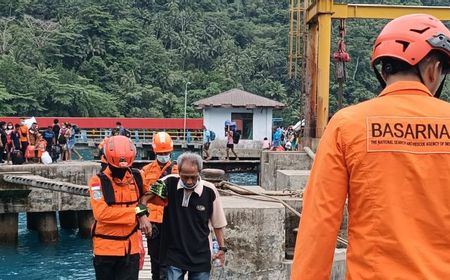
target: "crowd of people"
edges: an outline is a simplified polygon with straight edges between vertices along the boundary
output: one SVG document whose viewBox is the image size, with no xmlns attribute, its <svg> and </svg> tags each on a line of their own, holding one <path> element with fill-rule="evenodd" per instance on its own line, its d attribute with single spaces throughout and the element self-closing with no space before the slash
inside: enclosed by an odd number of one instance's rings
<svg viewBox="0 0 450 280">
<path fill-rule="evenodd" d="M 80 161 L 84 158 L 75 150 L 76 139 L 75 135 L 79 132 L 77 126 L 66 122 L 60 125 L 58 119 L 54 120 L 53 125 L 48 126 L 46 129 L 40 128 L 37 122 L 27 123 L 26 119 L 22 118 L 20 122 L 15 124 L 8 122 L 0 121 L 0 133 L 1 137 L 0 146 L 0 164 L 19 164 L 31 162 L 42 162 L 46 156 L 49 162 L 55 162 L 59 160 L 66 161 L 71 161 L 73 152 L 77 156 Z"/>
<path fill-rule="evenodd" d="M 236 153 L 234 149 L 234 145 L 238 144 L 240 140 L 241 135 L 240 131 L 236 130 L 236 126 L 225 125 L 226 147 L 226 155 L 225 160 L 229 160 L 230 158 L 229 154 L 231 150 L 231 152 L 234 156 L 236 160 L 240 160 Z M 202 151 L 206 156 L 203 158 L 206 160 L 211 160 L 212 156 L 209 150 L 211 144 L 215 139 L 215 132 L 206 128 L 206 126 L 203 126 L 203 144 Z"/>
<path fill-rule="evenodd" d="M 265 137 L 263 141 L 263 147 L 262 145 L 263 150 L 282 151 L 298 151 L 300 142 L 303 131 L 303 129 L 296 130 L 293 126 L 289 126 L 286 130 L 286 128 L 280 126 L 273 129 L 272 142 Z"/>
<path fill-rule="evenodd" d="M 286 128 L 280 126 L 273 129 L 272 142 L 266 136 L 263 140 L 262 147 L 263 150 L 280 151 L 298 151 L 300 142 L 304 129 L 304 120 L 295 125 L 292 125 Z M 226 143 L 225 152 L 225 160 L 230 160 L 230 151 L 236 160 L 240 160 L 234 149 L 235 145 L 239 143 L 241 135 L 240 131 L 236 129 L 236 125 L 226 125 L 225 128 Z M 203 143 L 202 152 L 205 154 L 204 159 L 208 160 L 212 159 L 210 148 L 212 142 L 215 138 L 215 133 L 211 130 L 209 130 L 203 125 Z"/>
<path fill-rule="evenodd" d="M 105 138 L 101 145 L 104 166 L 99 174 L 92 177 L 89 183 L 90 191 L 90 199 L 95 220 L 92 230 L 95 275 L 97 279 L 123 279 L 138 280 L 139 269 L 143 264 L 143 255 L 142 234 L 146 234 L 151 262 L 152 279 L 182 280 L 187 273 L 190 279 L 209 280 L 212 260 L 219 266 L 224 266 L 226 249 L 223 229 L 227 224 L 219 194 L 214 185 L 201 179 L 200 175 L 203 165 L 203 160 L 199 155 L 187 152 L 179 156 L 176 163 L 172 161 L 173 143 L 170 135 L 164 131 L 154 134 L 152 142 L 152 149 L 156 155 L 156 160 L 147 165 L 141 170 L 131 168 L 136 155 L 136 147 L 130 139 L 122 134 Z M 219 244 L 218 251 L 214 253 L 210 250 L 212 239 Z"/>
</svg>

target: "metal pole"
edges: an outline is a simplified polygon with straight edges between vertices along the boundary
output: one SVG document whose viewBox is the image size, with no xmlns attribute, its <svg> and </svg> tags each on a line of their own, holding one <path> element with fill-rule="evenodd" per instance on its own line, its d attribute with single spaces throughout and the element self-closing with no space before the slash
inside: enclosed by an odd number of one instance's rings
<svg viewBox="0 0 450 280">
<path fill-rule="evenodd" d="M 183 136 L 184 143 L 186 144 L 186 121 L 187 111 L 186 113 L 187 109 L 187 87 L 190 83 L 191 82 L 186 82 L 185 87 L 185 96 L 184 111 L 184 115 Z"/>
</svg>

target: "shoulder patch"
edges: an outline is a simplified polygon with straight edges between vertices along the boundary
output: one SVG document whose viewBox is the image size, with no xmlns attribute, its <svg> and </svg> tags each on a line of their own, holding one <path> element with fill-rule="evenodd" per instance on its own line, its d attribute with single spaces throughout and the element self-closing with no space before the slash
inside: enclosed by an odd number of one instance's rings
<svg viewBox="0 0 450 280">
<path fill-rule="evenodd" d="M 102 198 L 103 196 L 102 192 L 99 190 L 94 190 L 93 192 L 93 196 L 94 200 L 98 200 Z"/>
</svg>

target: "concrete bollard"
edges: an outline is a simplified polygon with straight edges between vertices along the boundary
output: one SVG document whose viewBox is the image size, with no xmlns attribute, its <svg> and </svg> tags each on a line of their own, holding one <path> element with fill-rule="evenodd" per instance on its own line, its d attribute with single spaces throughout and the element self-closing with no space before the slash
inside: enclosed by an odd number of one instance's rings
<svg viewBox="0 0 450 280">
<path fill-rule="evenodd" d="M 57 225 L 56 212 L 41 212 L 39 213 L 35 213 L 37 217 L 36 222 L 40 241 L 46 243 L 55 242 L 59 240 Z"/>
<path fill-rule="evenodd" d="M 201 175 L 202 179 L 208 181 L 212 183 L 218 183 L 225 180 L 228 180 L 228 176 L 226 174 L 224 170 L 218 169 L 204 169 L 201 171 Z"/>
<path fill-rule="evenodd" d="M 91 210 L 83 210 L 81 211 L 77 211 L 78 216 L 78 220 L 79 234 L 82 238 L 90 238 L 91 236 L 91 227 L 94 221 L 94 218 Z"/>
<path fill-rule="evenodd" d="M 62 229 L 70 230 L 77 229 L 78 227 L 78 216 L 76 211 L 72 211 L 70 210 L 68 211 L 60 211 L 58 212 L 60 225 Z"/>
<path fill-rule="evenodd" d="M 30 230 L 37 230 L 37 214 L 39 214 L 40 213 L 32 212 L 27 212 L 27 229 Z"/>
<path fill-rule="evenodd" d="M 0 243 L 7 244 L 16 244 L 18 240 L 18 213 L 3 213 L 5 214 L 0 214 Z"/>
</svg>

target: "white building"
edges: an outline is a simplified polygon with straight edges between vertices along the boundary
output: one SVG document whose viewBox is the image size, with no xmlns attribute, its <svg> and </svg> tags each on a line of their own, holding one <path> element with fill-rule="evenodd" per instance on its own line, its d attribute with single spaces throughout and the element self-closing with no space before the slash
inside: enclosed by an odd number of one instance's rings
<svg viewBox="0 0 450 280">
<path fill-rule="evenodd" d="M 238 89 L 232 89 L 225 92 L 194 102 L 195 107 L 203 110 L 203 122 L 207 129 L 215 132 L 217 139 L 225 139 L 225 121 L 230 120 L 236 122 L 237 130 L 241 132 L 241 139 L 248 140 L 263 140 L 265 136 L 271 141 L 272 131 L 272 113 L 273 109 L 280 109 L 286 106 L 282 103 Z"/>
</svg>

